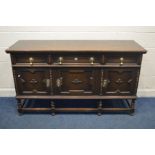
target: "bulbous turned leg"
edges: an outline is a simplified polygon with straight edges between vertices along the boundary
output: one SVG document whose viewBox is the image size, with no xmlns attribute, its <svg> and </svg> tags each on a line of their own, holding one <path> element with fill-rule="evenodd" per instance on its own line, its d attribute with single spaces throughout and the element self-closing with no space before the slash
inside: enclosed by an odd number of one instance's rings
<svg viewBox="0 0 155 155">
<path fill-rule="evenodd" d="M 132 99 L 131 102 L 131 109 L 129 114 L 131 115 L 129 116 L 134 116 L 135 114 L 135 103 L 136 99 Z"/>
<path fill-rule="evenodd" d="M 131 111 L 129 114 L 130 116 L 134 116 L 135 115 L 134 111 L 133 114 Z"/>
<path fill-rule="evenodd" d="M 100 116 L 102 115 L 102 100 L 100 100 L 98 106 L 98 114 L 97 112 L 98 116 Z"/>
<path fill-rule="evenodd" d="M 51 101 L 51 115 L 54 116 L 55 114 L 55 105 L 53 101 Z"/>
<path fill-rule="evenodd" d="M 17 99 L 17 105 L 18 115 L 21 116 L 22 114 L 23 101 L 22 99 Z"/>
</svg>

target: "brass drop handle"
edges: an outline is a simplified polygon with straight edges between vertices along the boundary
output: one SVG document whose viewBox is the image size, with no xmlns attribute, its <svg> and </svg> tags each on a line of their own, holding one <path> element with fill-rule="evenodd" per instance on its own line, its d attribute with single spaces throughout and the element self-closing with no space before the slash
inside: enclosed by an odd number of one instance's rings
<svg viewBox="0 0 155 155">
<path fill-rule="evenodd" d="M 95 57 L 90 57 L 90 63 L 93 64 L 94 64 L 95 59 L 93 58 Z"/>
<path fill-rule="evenodd" d="M 50 86 L 50 79 L 44 79 L 43 82 L 45 83 L 47 88 L 51 87 Z"/>
<path fill-rule="evenodd" d="M 62 79 L 64 78 L 61 77 L 56 80 L 56 85 L 57 87 L 61 87 L 62 85 Z"/>
<path fill-rule="evenodd" d="M 120 59 L 120 65 L 123 65 L 124 63 L 124 58 L 122 56 Z"/>
<path fill-rule="evenodd" d="M 29 60 L 30 65 L 33 65 L 34 58 L 30 57 Z"/>
<path fill-rule="evenodd" d="M 109 80 L 108 79 L 104 79 L 102 85 L 103 88 L 106 88 L 108 86 Z"/>
<path fill-rule="evenodd" d="M 58 60 L 59 64 L 61 65 L 63 62 L 63 57 L 59 57 Z"/>
</svg>

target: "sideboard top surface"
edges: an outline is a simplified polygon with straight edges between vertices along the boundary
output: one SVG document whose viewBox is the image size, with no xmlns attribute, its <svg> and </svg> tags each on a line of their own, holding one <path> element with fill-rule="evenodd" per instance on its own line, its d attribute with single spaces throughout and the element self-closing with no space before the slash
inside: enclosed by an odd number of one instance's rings
<svg viewBox="0 0 155 155">
<path fill-rule="evenodd" d="M 133 40 L 20 40 L 16 42 L 16 43 L 6 50 L 7 53 L 18 52 L 77 52 L 75 51 L 82 52 L 87 52 L 85 51 L 92 52 L 137 52 L 146 53 L 146 50 L 141 46 Z"/>
</svg>

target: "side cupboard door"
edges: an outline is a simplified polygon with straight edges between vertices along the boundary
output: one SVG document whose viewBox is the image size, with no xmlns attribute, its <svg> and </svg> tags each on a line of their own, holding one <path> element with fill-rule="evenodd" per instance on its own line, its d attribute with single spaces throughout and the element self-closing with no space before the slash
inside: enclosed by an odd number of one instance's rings
<svg viewBox="0 0 155 155">
<path fill-rule="evenodd" d="M 104 75 L 102 83 L 103 89 L 103 94 L 106 95 L 135 95 L 138 83 L 139 69 L 131 68 L 113 68 L 109 69 L 105 69 L 104 71 Z"/>
<path fill-rule="evenodd" d="M 15 74 L 15 81 L 17 89 L 17 94 L 22 95 L 49 95 L 50 93 L 51 82 L 50 81 L 50 73 L 49 69 L 43 68 L 19 68 L 14 70 Z"/>
</svg>

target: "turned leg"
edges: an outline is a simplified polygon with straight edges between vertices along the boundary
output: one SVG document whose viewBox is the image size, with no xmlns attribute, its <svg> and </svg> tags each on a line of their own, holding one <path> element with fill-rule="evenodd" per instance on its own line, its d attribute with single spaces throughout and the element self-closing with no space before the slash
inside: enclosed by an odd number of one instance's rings
<svg viewBox="0 0 155 155">
<path fill-rule="evenodd" d="M 53 117 L 55 114 L 55 105 L 53 101 L 51 101 L 51 113 Z"/>
<path fill-rule="evenodd" d="M 98 116 L 101 116 L 102 114 L 102 100 L 100 100 L 98 106 Z"/>
<path fill-rule="evenodd" d="M 136 99 L 132 99 L 131 102 L 131 106 L 130 115 L 133 116 L 135 111 L 135 103 Z"/>
<path fill-rule="evenodd" d="M 17 106 L 18 114 L 21 115 L 22 113 L 22 109 L 24 102 L 25 101 L 21 99 L 17 99 Z"/>
</svg>

